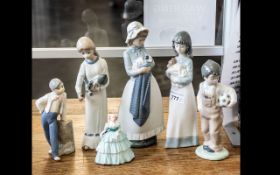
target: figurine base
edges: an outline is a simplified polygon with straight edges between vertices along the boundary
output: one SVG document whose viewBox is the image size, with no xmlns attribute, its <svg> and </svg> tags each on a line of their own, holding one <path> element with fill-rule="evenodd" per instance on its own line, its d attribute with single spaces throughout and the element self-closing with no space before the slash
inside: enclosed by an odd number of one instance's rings
<svg viewBox="0 0 280 175">
<path fill-rule="evenodd" d="M 153 137 L 143 140 L 130 140 L 131 144 L 132 142 L 131 148 L 141 148 L 151 146 L 157 144 L 157 136 L 153 136 Z"/>
<path fill-rule="evenodd" d="M 196 152 L 195 150 L 196 155 L 204 159 L 211 160 L 221 160 L 227 158 L 229 155 L 229 153 L 224 147 L 222 151 L 216 152 L 209 152 L 203 149 L 203 145 L 199 145 L 201 146 L 197 147 Z"/>
</svg>

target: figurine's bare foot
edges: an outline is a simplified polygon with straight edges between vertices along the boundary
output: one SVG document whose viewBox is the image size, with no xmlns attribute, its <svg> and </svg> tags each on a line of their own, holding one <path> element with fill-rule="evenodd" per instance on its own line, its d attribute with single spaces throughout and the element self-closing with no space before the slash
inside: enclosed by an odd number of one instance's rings
<svg viewBox="0 0 280 175">
<path fill-rule="evenodd" d="M 56 155 L 53 159 L 56 161 L 62 160 L 61 159 L 61 158 L 57 156 Z"/>
<path fill-rule="evenodd" d="M 47 152 L 50 154 L 52 154 L 52 149 L 51 149 Z"/>
</svg>

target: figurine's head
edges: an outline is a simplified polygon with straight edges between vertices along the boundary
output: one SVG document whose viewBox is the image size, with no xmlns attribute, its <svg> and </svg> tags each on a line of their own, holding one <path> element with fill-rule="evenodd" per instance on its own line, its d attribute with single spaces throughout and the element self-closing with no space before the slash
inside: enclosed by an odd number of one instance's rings
<svg viewBox="0 0 280 175">
<path fill-rule="evenodd" d="M 56 78 L 53 78 L 49 83 L 49 85 L 50 89 L 56 93 L 58 95 L 63 94 L 61 93 L 65 92 L 64 84 L 63 83 L 60 79 Z"/>
<path fill-rule="evenodd" d="M 146 38 L 148 35 L 149 30 L 145 27 L 139 22 L 138 21 L 134 21 L 130 23 L 129 24 L 127 27 L 127 35 L 126 42 L 129 46 L 133 45 L 138 46 L 144 46 L 144 42 Z"/>
<path fill-rule="evenodd" d="M 221 72 L 221 68 L 219 64 L 214 61 L 209 59 L 210 60 L 208 60 L 202 65 L 201 70 L 202 76 L 209 85 L 213 85 L 218 83 L 220 76 Z"/>
<path fill-rule="evenodd" d="M 188 32 L 184 31 L 181 31 L 177 33 L 172 40 L 172 46 L 178 56 L 179 52 L 181 54 L 185 54 L 189 56 L 190 57 L 192 57 L 192 43 L 191 38 Z"/>
<path fill-rule="evenodd" d="M 91 9 L 85 9 L 82 13 L 81 18 L 84 23 L 92 25 L 97 25 L 98 18 L 94 11 Z"/>
<path fill-rule="evenodd" d="M 123 19 L 127 19 L 130 20 L 135 19 L 143 14 L 143 3 L 141 1 L 131 0 L 127 0 L 124 5 L 124 8 Z"/>
<path fill-rule="evenodd" d="M 118 115 L 115 113 L 109 113 L 108 116 L 108 121 L 114 122 L 118 119 Z"/>
<path fill-rule="evenodd" d="M 80 54 L 81 53 L 85 59 L 89 59 L 93 60 L 94 58 L 94 56 L 98 56 L 98 55 L 95 49 L 96 48 L 94 42 L 88 37 L 83 37 L 79 38 L 77 42 L 76 47 Z"/>
</svg>

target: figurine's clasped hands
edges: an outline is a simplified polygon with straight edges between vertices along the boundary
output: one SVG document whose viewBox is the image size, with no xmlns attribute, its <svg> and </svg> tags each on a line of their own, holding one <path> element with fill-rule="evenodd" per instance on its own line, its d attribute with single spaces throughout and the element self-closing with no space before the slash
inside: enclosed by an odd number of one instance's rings
<svg viewBox="0 0 280 175">
<path fill-rule="evenodd" d="M 149 73 L 151 71 L 151 67 L 140 67 L 142 68 L 138 69 L 140 74 L 143 73 Z"/>
</svg>

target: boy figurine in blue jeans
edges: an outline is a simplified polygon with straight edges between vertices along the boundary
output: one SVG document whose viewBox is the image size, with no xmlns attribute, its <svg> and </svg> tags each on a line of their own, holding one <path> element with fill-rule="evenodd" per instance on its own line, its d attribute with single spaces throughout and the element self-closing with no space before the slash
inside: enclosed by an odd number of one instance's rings
<svg viewBox="0 0 280 175">
<path fill-rule="evenodd" d="M 58 131 L 57 116 L 60 115 L 62 120 L 66 119 L 65 118 L 65 108 L 66 96 L 65 89 L 63 83 L 60 79 L 56 78 L 54 78 L 49 82 L 49 86 L 52 91 L 41 97 L 35 102 L 37 107 L 40 111 L 42 115 L 42 124 L 46 138 L 51 148 L 48 153 L 51 154 L 53 159 L 56 161 L 60 160 L 59 153 Z"/>
</svg>

